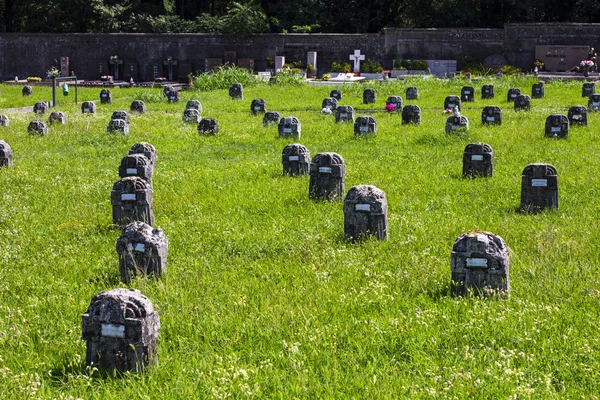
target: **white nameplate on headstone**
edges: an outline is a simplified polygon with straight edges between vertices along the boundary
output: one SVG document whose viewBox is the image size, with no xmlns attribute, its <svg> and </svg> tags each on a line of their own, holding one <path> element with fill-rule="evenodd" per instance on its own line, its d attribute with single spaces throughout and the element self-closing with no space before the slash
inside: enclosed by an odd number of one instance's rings
<svg viewBox="0 0 600 400">
<path fill-rule="evenodd" d="M 551 132 L 561 132 L 561 128 L 559 127 L 551 127 Z"/>
<path fill-rule="evenodd" d="M 358 211 L 371 211 L 370 208 L 370 204 L 356 204 L 355 206 L 355 210 Z"/>
<path fill-rule="evenodd" d="M 340 113 L 340 118 L 347 118 L 347 113 Z"/>
<path fill-rule="evenodd" d="M 511 98 L 516 98 L 517 96 L 517 94 L 513 94 L 515 93 L 511 94 Z"/>
<path fill-rule="evenodd" d="M 131 201 L 131 200 L 135 201 L 136 199 L 136 194 L 122 194 L 121 197 L 121 201 Z"/>
<path fill-rule="evenodd" d="M 472 155 L 471 158 L 472 161 L 483 161 L 483 155 Z"/>
<path fill-rule="evenodd" d="M 137 243 L 134 248 L 135 251 L 138 252 L 145 252 L 145 247 L 144 243 Z"/>
<path fill-rule="evenodd" d="M 136 175 L 137 173 L 137 169 L 135 168 L 127 168 L 126 170 L 126 174 L 129 175 Z"/>
<path fill-rule="evenodd" d="M 547 179 L 532 179 L 531 182 L 531 186 L 534 187 L 547 187 Z"/>
<path fill-rule="evenodd" d="M 466 258 L 466 266 L 469 267 L 487 267 L 487 262 L 488 260 L 484 258 Z"/>
<path fill-rule="evenodd" d="M 453 109 L 455 106 L 455 104 L 453 103 L 449 103 L 448 106 L 449 109 Z"/>
<path fill-rule="evenodd" d="M 260 111 L 261 109 L 261 107 L 259 106 L 255 106 L 254 109 L 256 111 Z"/>
<path fill-rule="evenodd" d="M 288 161 L 299 161 L 299 156 L 289 156 L 288 159 Z"/>
<path fill-rule="evenodd" d="M 573 115 L 572 118 L 574 120 L 580 120 L 582 119 L 582 115 Z"/>
<path fill-rule="evenodd" d="M 464 94 L 470 94 L 470 91 L 464 91 Z"/>
<path fill-rule="evenodd" d="M 598 107 L 596 106 L 600 106 L 600 102 L 592 102 L 592 105 Z"/>
<path fill-rule="evenodd" d="M 283 131 L 285 133 L 291 133 L 292 131 L 292 129 L 290 128 L 284 128 Z"/>
<path fill-rule="evenodd" d="M 486 121 L 495 121 L 495 117 L 486 117 Z"/>
<path fill-rule="evenodd" d="M 102 323 L 101 326 L 101 337 L 121 338 L 125 338 L 125 326 L 116 324 Z"/>
<path fill-rule="evenodd" d="M 359 127 L 359 130 L 362 132 L 367 132 L 369 130 L 368 126 L 362 125 Z"/>
<path fill-rule="evenodd" d="M 332 168 L 330 167 L 319 167 L 319 173 L 330 173 L 332 172 Z"/>
</svg>

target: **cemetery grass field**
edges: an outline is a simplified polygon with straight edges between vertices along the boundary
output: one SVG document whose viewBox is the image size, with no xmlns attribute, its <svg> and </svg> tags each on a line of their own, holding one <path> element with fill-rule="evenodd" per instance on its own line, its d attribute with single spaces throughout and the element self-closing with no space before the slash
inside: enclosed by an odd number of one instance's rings
<svg viewBox="0 0 600 400">
<path fill-rule="evenodd" d="M 481 86 L 491 79 L 475 82 L 476 101 L 462 105 L 471 127 L 466 135 L 446 135 L 443 102 L 446 95 L 459 95 L 465 80 L 424 80 L 343 86 L 341 104 L 354 106 L 357 116 L 374 115 L 379 127 L 375 137 L 355 139 L 352 124 L 336 124 L 333 116 L 320 114 L 321 101 L 334 87 L 246 87 L 243 100 L 230 100 L 226 89 L 207 92 L 184 91 L 180 103 L 168 104 L 160 89 L 113 89 L 113 105 L 100 105 L 98 88 L 79 88 L 79 101 L 94 100 L 99 109 L 95 115 L 83 115 L 72 94 L 60 98 L 56 110 L 67 113 L 68 124 L 49 126 L 49 136 L 29 136 L 26 129 L 34 114 L 6 110 L 50 99 L 50 88 L 35 86 L 33 97 L 21 97 L 21 86 L 0 85 L 0 112 L 10 116 L 10 127 L 0 127 L 0 138 L 12 145 L 15 167 L 0 171 L 0 398 L 21 399 L 357 398 L 471 398 L 594 399 L 600 392 L 600 239 L 598 217 L 600 210 L 600 114 L 589 113 L 589 127 L 571 127 L 567 139 L 544 138 L 544 118 L 553 113 L 566 114 L 569 106 L 588 104 L 581 96 L 581 82 L 549 82 L 544 99 L 533 99 L 531 112 L 515 112 L 505 97 L 512 86 L 529 95 L 535 79 L 518 77 L 494 80 L 496 99 L 481 100 Z M 137 288 L 150 299 L 161 316 L 157 363 L 144 374 L 107 376 L 85 365 L 85 343 L 81 338 L 81 317 L 96 293 L 119 287 Z M 121 283 L 115 243 L 121 231 L 112 225 L 110 191 L 118 178 L 118 165 L 131 146 L 140 141 L 152 143 L 159 154 L 153 179 L 155 226 L 163 229 L 169 241 L 168 272 L 161 280 L 136 279 L 128 285 Z M 283 177 L 280 152 L 289 143 L 303 143 L 313 156 L 326 150 L 341 154 L 346 163 L 345 191 L 358 184 L 372 184 L 385 191 L 389 206 L 388 240 L 353 243 L 343 238 L 343 202 L 316 202 L 308 199 L 308 177 Z M 509 298 L 455 297 L 450 294 L 450 253 L 457 236 L 477 229 L 499 234 L 510 248 L 511 292 Z M 548 162 L 558 169 L 560 209 L 532 215 L 519 212 L 521 173 L 527 163 Z M 461 179 L 464 146 L 478 140 L 492 145 L 496 158 L 493 178 Z M 302 125 L 301 139 L 279 139 L 276 126 L 262 127 L 262 116 L 251 116 L 250 101 L 263 97 L 269 110 L 298 117 Z M 216 118 L 222 131 L 214 137 L 200 136 L 194 126 L 180 121 L 187 100 L 200 99 L 204 117 Z M 131 116 L 129 137 L 105 132 L 113 110 L 126 109 L 139 96 L 146 100 L 147 114 Z M 400 114 L 382 112 L 388 95 L 401 95 L 406 104 L 418 104 L 422 110 L 422 125 L 402 126 Z M 481 111 L 485 105 L 499 105 L 503 111 L 502 126 L 482 126 Z M 367 86 L 377 89 L 377 103 L 363 106 L 361 93 Z M 418 86 L 419 100 L 405 100 L 407 86 Z"/>
</svg>

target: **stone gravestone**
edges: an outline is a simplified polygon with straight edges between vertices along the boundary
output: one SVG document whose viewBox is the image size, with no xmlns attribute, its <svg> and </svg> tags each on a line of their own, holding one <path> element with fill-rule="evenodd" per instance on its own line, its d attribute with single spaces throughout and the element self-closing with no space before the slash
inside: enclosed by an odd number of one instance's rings
<svg viewBox="0 0 600 400">
<path fill-rule="evenodd" d="M 508 90 L 507 97 L 507 101 L 510 102 L 514 102 L 517 97 L 517 96 L 521 94 L 521 90 L 518 88 L 512 88 Z"/>
<path fill-rule="evenodd" d="M 200 112 L 196 109 L 195 109 L 190 108 L 185 110 L 182 117 L 182 121 L 185 123 L 192 123 L 197 124 L 200 122 L 201 118 Z"/>
<path fill-rule="evenodd" d="M 116 246 L 116 250 L 119 255 L 119 261 L 121 278 L 124 283 L 129 283 L 132 276 L 140 275 L 144 277 L 150 276 L 158 278 L 167 273 L 167 268 L 168 240 L 162 229 L 156 228 L 139 221 L 134 221 L 126 226 L 117 240 Z"/>
<path fill-rule="evenodd" d="M 42 101 L 42 102 L 36 102 L 33 108 L 33 112 L 37 114 L 42 114 L 48 111 L 49 109 L 49 105 L 47 102 Z"/>
<path fill-rule="evenodd" d="M 466 116 L 460 115 L 454 115 L 447 118 L 445 130 L 447 134 L 454 132 L 463 132 L 469 130 L 469 122 Z"/>
<path fill-rule="evenodd" d="M 238 59 L 237 63 L 237 67 L 246 69 L 250 71 L 254 71 L 255 67 L 255 63 L 253 58 L 250 58 L 246 59 Z"/>
<path fill-rule="evenodd" d="M 166 98 L 167 96 L 168 103 L 176 103 L 180 101 L 180 92 L 176 90 L 173 87 L 173 90 L 171 90 L 166 93 Z"/>
<path fill-rule="evenodd" d="M 546 118 L 545 131 L 545 136 L 548 137 L 559 138 L 563 138 L 568 135 L 569 127 L 569 121 L 567 116 L 560 114 L 551 114 Z"/>
<path fill-rule="evenodd" d="M 290 144 L 283 149 L 282 158 L 283 174 L 292 176 L 301 175 L 309 175 L 310 153 L 306 147 L 300 144 Z"/>
<path fill-rule="evenodd" d="M 136 176 L 144 180 L 149 184 L 152 185 L 152 177 L 154 170 L 150 160 L 144 154 L 129 154 L 123 158 L 118 169 L 119 176 L 123 178 L 131 176 Z"/>
<path fill-rule="evenodd" d="M 568 116 L 569 122 L 571 126 L 576 125 L 583 126 L 587 126 L 587 108 L 583 106 L 571 106 L 568 111 Z"/>
<path fill-rule="evenodd" d="M 386 106 L 392 106 L 394 107 L 394 111 L 399 113 L 402 112 L 403 103 L 403 99 L 399 96 L 389 96 L 386 101 Z"/>
<path fill-rule="evenodd" d="M 317 154 L 311 161 L 310 167 L 309 194 L 309 198 L 316 200 L 334 200 L 341 199 L 344 193 L 345 164 L 343 159 L 339 154 L 329 152 Z"/>
<path fill-rule="evenodd" d="M 345 236 L 353 240 L 359 240 L 367 237 L 371 235 L 375 236 L 378 240 L 384 240 L 387 236 L 387 218 L 388 206 L 386 196 L 384 192 L 376 187 L 371 185 L 359 185 L 351 188 L 348 192 L 344 200 L 343 213 L 344 211 L 344 232 Z"/>
<path fill-rule="evenodd" d="M 216 120 L 212 118 L 202 118 L 198 124 L 197 129 L 200 135 L 209 136 L 213 136 L 219 133 L 220 129 L 218 124 Z"/>
<path fill-rule="evenodd" d="M 234 83 L 229 89 L 229 95 L 232 100 L 234 100 L 239 99 L 239 100 L 243 99 L 243 88 L 242 84 L 238 83 Z"/>
<path fill-rule="evenodd" d="M 25 96 L 29 96 L 33 94 L 33 90 L 31 86 L 29 85 L 27 85 L 22 88 L 22 95 Z"/>
<path fill-rule="evenodd" d="M 375 103 L 376 101 L 376 91 L 373 89 L 365 89 L 363 92 L 363 104 L 368 104 Z"/>
<path fill-rule="evenodd" d="M 500 107 L 496 106 L 485 106 L 482 112 L 482 124 L 487 125 L 502 125 L 502 111 Z"/>
<path fill-rule="evenodd" d="M 582 84 L 582 97 L 588 97 L 593 94 L 595 94 L 595 83 L 593 82 L 587 82 Z"/>
<path fill-rule="evenodd" d="M 134 221 L 141 221 L 154 226 L 153 205 L 153 191 L 151 186 L 145 181 L 138 177 L 127 177 L 120 180 L 115 183 L 111 192 L 112 217 L 113 223 L 122 227 Z"/>
<path fill-rule="evenodd" d="M 486 85 L 483 85 L 481 91 L 482 91 L 481 98 L 484 99 L 493 99 L 495 94 L 494 91 L 494 86 L 490 84 Z"/>
<path fill-rule="evenodd" d="M 263 125 L 278 124 L 281 118 L 281 115 L 277 112 L 272 111 L 268 111 L 264 114 L 263 119 Z"/>
<path fill-rule="evenodd" d="M 153 170 L 156 164 L 157 156 L 155 147 L 152 144 L 144 142 L 140 142 L 133 145 L 130 150 L 128 154 L 142 154 L 146 156 L 150 161 Z"/>
<path fill-rule="evenodd" d="M 112 92 L 108 89 L 102 89 L 100 93 L 100 98 L 101 104 L 112 104 Z"/>
<path fill-rule="evenodd" d="M 417 87 L 408 87 L 406 90 L 406 99 L 409 100 L 417 100 L 418 98 L 418 91 Z"/>
<path fill-rule="evenodd" d="M 145 103 L 141 100 L 135 100 L 131 103 L 130 108 L 130 112 L 133 113 L 138 114 L 142 114 L 146 112 L 146 107 Z"/>
<path fill-rule="evenodd" d="M 127 121 L 125 122 L 129 122 L 129 116 L 126 110 L 117 110 L 112 113 L 111 119 L 121 119 Z"/>
<path fill-rule="evenodd" d="M 136 373 L 142 372 L 152 363 L 156 361 L 156 343 L 160 326 L 159 315 L 154 309 L 150 300 L 135 289 L 114 289 L 101 292 L 92 299 L 86 312 L 82 317 L 82 339 L 86 341 L 86 363 L 106 371 L 127 371 Z"/>
<path fill-rule="evenodd" d="M 267 112 L 267 108 L 265 100 L 258 98 L 253 100 L 250 106 L 251 112 L 254 115 Z"/>
<path fill-rule="evenodd" d="M 546 209 L 558 209 L 558 180 L 557 171 L 555 167 L 549 164 L 539 163 L 534 163 L 526 166 L 522 173 L 521 196 L 521 203 L 520 208 L 522 211 L 534 213 Z"/>
<path fill-rule="evenodd" d="M 0 126 L 2 126 L 6 127 L 10 126 L 10 120 L 7 115 L 0 114 Z"/>
<path fill-rule="evenodd" d="M 462 110 L 462 104 L 461 99 L 457 96 L 447 96 L 444 101 L 444 109 L 452 111 L 456 108 L 458 108 L 458 112 Z"/>
<path fill-rule="evenodd" d="M 334 113 L 338 105 L 338 101 L 337 99 L 332 97 L 328 97 L 328 98 L 323 99 L 322 104 L 321 106 L 323 110 L 329 110 Z"/>
<path fill-rule="evenodd" d="M 463 153 L 463 167 L 462 174 L 463 178 L 488 177 L 493 177 L 494 157 L 493 149 L 487 144 L 478 142 L 476 143 L 471 143 L 466 146 Z"/>
<path fill-rule="evenodd" d="M 524 94 L 519 94 L 514 100 L 514 111 L 529 111 L 531 107 L 531 99 L 528 95 Z"/>
<path fill-rule="evenodd" d="M 47 135 L 48 133 L 48 128 L 46 124 L 42 121 L 38 120 L 34 120 L 29 123 L 28 129 L 28 133 L 31 135 Z"/>
<path fill-rule="evenodd" d="M 66 124 L 67 122 L 67 118 L 65 114 L 63 112 L 59 111 L 55 111 L 50 114 L 48 122 L 51 124 L 55 123 Z"/>
<path fill-rule="evenodd" d="M 199 111 L 201 114 L 202 110 L 202 106 L 199 100 L 189 100 L 186 104 L 186 109 L 195 109 Z"/>
<path fill-rule="evenodd" d="M 128 135 L 130 131 L 128 122 L 126 120 L 122 119 L 111 119 L 107 127 L 107 132 L 110 133 L 120 133 L 124 135 Z"/>
<path fill-rule="evenodd" d="M 357 118 L 354 124 L 354 132 L 355 136 L 362 136 L 375 134 L 377 131 L 377 124 L 374 118 L 370 116 L 362 116 Z"/>
<path fill-rule="evenodd" d="M 281 118 L 278 124 L 278 129 L 279 137 L 285 138 L 289 137 L 293 137 L 300 138 L 301 134 L 301 124 L 299 120 L 293 116 Z"/>
<path fill-rule="evenodd" d="M 90 101 L 86 101 L 82 103 L 81 109 L 83 114 L 92 114 L 96 113 L 96 106 L 94 102 Z"/>
<path fill-rule="evenodd" d="M 276 56 L 275 59 L 275 69 L 276 75 L 282 69 L 285 64 L 285 56 Z"/>
<path fill-rule="evenodd" d="M 492 233 L 486 232 L 472 232 L 460 236 L 454 243 L 451 254 L 452 292 L 457 295 L 462 295 L 471 290 L 478 294 L 507 294 L 510 290 L 508 248 L 502 238 Z"/>
<path fill-rule="evenodd" d="M 338 106 L 335 111 L 335 117 L 336 123 L 339 122 L 343 122 L 341 123 L 347 122 L 354 123 L 355 116 L 355 112 L 352 106 Z"/>
<path fill-rule="evenodd" d="M 13 165 L 13 152 L 10 146 L 6 141 L 0 140 L 0 167 L 12 167 Z"/>
<path fill-rule="evenodd" d="M 421 110 L 419 106 L 413 104 L 409 104 L 404 106 L 402 110 L 402 124 L 417 124 L 417 125 L 421 123 Z"/>
<path fill-rule="evenodd" d="M 596 112 L 600 111 L 600 94 L 591 94 L 588 98 L 588 108 L 590 112 Z"/>
<path fill-rule="evenodd" d="M 543 82 L 539 82 L 532 85 L 532 93 L 531 97 L 534 99 L 541 99 L 545 97 L 545 89 L 544 84 Z"/>
<path fill-rule="evenodd" d="M 312 65 L 314 71 L 317 71 L 317 52 L 315 51 L 310 51 L 308 52 L 307 53 L 307 67 L 309 63 L 310 64 Z"/>
<path fill-rule="evenodd" d="M 475 96 L 475 91 L 473 87 L 471 86 L 463 86 L 461 90 L 461 101 L 466 102 L 474 102 L 475 99 L 474 94 Z"/>
<path fill-rule="evenodd" d="M 338 100 L 338 102 L 342 100 L 342 91 L 337 89 L 333 89 L 335 90 L 331 90 L 329 97 L 330 97 L 334 98 Z"/>
</svg>

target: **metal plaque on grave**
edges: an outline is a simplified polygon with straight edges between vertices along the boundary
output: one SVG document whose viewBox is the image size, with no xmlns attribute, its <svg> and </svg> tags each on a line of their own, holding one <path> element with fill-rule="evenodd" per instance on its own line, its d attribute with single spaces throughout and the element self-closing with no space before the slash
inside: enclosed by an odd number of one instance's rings
<svg viewBox="0 0 600 400">
<path fill-rule="evenodd" d="M 583 126 L 587 126 L 588 115 L 587 108 L 583 106 L 574 106 L 569 108 L 567 117 L 571 126 L 576 125 Z"/>
<path fill-rule="evenodd" d="M 464 179 L 468 177 L 473 178 L 480 176 L 481 177 L 493 177 L 494 157 L 493 149 L 487 144 L 480 142 L 471 143 L 466 146 L 463 153 L 463 166 L 462 175 Z"/>
<path fill-rule="evenodd" d="M 546 209 L 557 209 L 559 205 L 558 200 L 558 180 L 557 171 L 555 167 L 549 164 L 539 163 L 534 163 L 526 166 L 522 174 L 521 197 L 521 202 L 520 209 L 523 211 L 533 213 Z"/>
<path fill-rule="evenodd" d="M 483 99 L 493 99 L 494 97 L 494 86 L 492 85 L 483 85 L 481 91 L 482 92 L 481 97 Z"/>
<path fill-rule="evenodd" d="M 548 137 L 559 138 L 563 138 L 567 136 L 569 131 L 569 121 L 567 116 L 560 114 L 551 114 L 546 118 L 545 131 L 545 136 Z"/>
<path fill-rule="evenodd" d="M 482 124 L 487 125 L 502 125 L 502 111 L 500 107 L 496 106 L 485 106 L 482 112 Z"/>
</svg>

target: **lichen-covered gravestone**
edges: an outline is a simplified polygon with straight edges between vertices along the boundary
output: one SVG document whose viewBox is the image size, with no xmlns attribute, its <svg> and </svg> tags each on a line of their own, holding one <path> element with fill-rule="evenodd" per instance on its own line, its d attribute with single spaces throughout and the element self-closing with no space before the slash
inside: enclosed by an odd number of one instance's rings
<svg viewBox="0 0 600 400">
<path fill-rule="evenodd" d="M 445 131 L 448 134 L 454 132 L 458 133 L 466 131 L 469 129 L 469 121 L 467 117 L 462 115 L 453 115 L 448 118 L 446 122 Z"/>
<path fill-rule="evenodd" d="M 453 246 L 451 256 L 451 267 L 452 293 L 462 295 L 471 290 L 478 294 L 507 294 L 510 290 L 509 267 L 508 248 L 502 238 L 492 233 L 486 232 L 473 232 L 459 236 Z"/>
<path fill-rule="evenodd" d="M 235 100 L 239 100 L 243 99 L 243 88 L 242 84 L 238 83 L 234 83 L 229 89 L 229 95 L 231 99 Z"/>
<path fill-rule="evenodd" d="M 521 202 L 520 209 L 523 211 L 533 213 L 546 209 L 557 209 L 559 204 L 558 201 L 558 180 L 557 171 L 555 167 L 549 164 L 539 163 L 534 163 L 526 166 L 522 173 L 521 194 Z"/>
<path fill-rule="evenodd" d="M 62 112 L 58 111 L 55 111 L 50 114 L 48 121 L 51 124 L 58 123 L 63 125 L 67 123 L 67 119 L 66 115 Z"/>
<path fill-rule="evenodd" d="M 333 112 L 335 112 L 335 111 L 338 106 L 338 101 L 337 99 L 332 97 L 328 97 L 328 98 L 323 99 L 321 107 L 323 109 L 327 109 Z"/>
<path fill-rule="evenodd" d="M 587 126 L 588 118 L 588 114 L 586 106 L 573 106 L 569 108 L 567 117 L 568 117 L 570 125 Z"/>
<path fill-rule="evenodd" d="M 152 185 L 152 177 L 154 170 L 150 160 L 144 154 L 129 154 L 123 158 L 118 169 L 119 176 L 123 178 L 131 176 L 136 176 L 141 178 L 151 185 Z"/>
<path fill-rule="evenodd" d="M 344 232 L 345 236 L 353 240 L 357 240 L 365 238 L 371 235 L 375 236 L 379 240 L 384 240 L 387 236 L 387 218 L 388 206 L 386 196 L 384 192 L 376 187 L 371 185 L 359 185 L 351 188 L 345 197 L 343 210 L 344 214 Z"/>
<path fill-rule="evenodd" d="M 34 120 L 29 123 L 28 129 L 28 133 L 31 135 L 47 135 L 48 133 L 48 128 L 46 124 L 42 121 L 38 120 Z"/>
<path fill-rule="evenodd" d="M 497 106 L 485 106 L 482 112 L 482 124 L 487 125 L 502 125 L 502 110 Z"/>
<path fill-rule="evenodd" d="M 447 96 L 444 101 L 444 109 L 453 111 L 456 107 L 460 112 L 462 109 L 462 104 L 461 99 L 457 96 Z"/>
<path fill-rule="evenodd" d="M 569 121 L 567 116 L 560 114 L 551 114 L 546 118 L 545 129 L 545 136 L 548 137 L 559 138 L 563 138 L 568 135 L 569 127 Z"/>
<path fill-rule="evenodd" d="M 6 141 L 0 140 L 0 167 L 12 167 L 13 165 L 13 152 L 10 146 Z"/>
<path fill-rule="evenodd" d="M 281 118 L 281 117 L 280 113 L 272 111 L 268 111 L 264 114 L 263 119 L 263 125 L 267 126 L 268 125 L 274 124 L 278 124 Z"/>
<path fill-rule="evenodd" d="M 494 159 L 494 155 L 492 147 L 487 144 L 479 142 L 475 143 L 471 143 L 466 146 L 463 153 L 463 167 L 462 174 L 463 178 L 488 177 L 493 177 Z"/>
<path fill-rule="evenodd" d="M 600 94 L 591 94 L 588 98 L 588 108 L 590 112 L 599 112 L 600 110 Z"/>
<path fill-rule="evenodd" d="M 90 101 L 86 101 L 82 103 L 81 109 L 83 114 L 92 114 L 96 113 L 96 106 L 94 102 Z"/>
<path fill-rule="evenodd" d="M 525 94 L 519 94 L 514 100 L 514 110 L 517 111 L 526 111 L 530 110 L 531 106 L 531 97 Z"/>
<path fill-rule="evenodd" d="M 202 106 L 199 100 L 189 100 L 186 104 L 186 109 L 195 109 L 199 111 L 201 114 L 202 110 Z"/>
<path fill-rule="evenodd" d="M 409 100 L 417 100 L 418 98 L 418 88 L 416 87 L 408 87 L 406 90 L 406 99 Z"/>
<path fill-rule="evenodd" d="M 116 250 L 119 255 L 119 261 L 121 278 L 124 283 L 129 283 L 132 277 L 139 275 L 145 277 L 162 277 L 167 271 L 168 240 L 162 229 L 155 228 L 138 220 L 127 225 L 123 230 L 116 244 Z"/>
<path fill-rule="evenodd" d="M 539 82 L 532 85 L 532 93 L 531 97 L 534 99 L 541 99 L 545 97 L 545 87 L 543 82 Z"/>
<path fill-rule="evenodd" d="M 140 142 L 133 145 L 129 151 L 129 155 L 136 154 L 142 154 L 146 156 L 150 160 L 150 164 L 154 170 L 156 164 L 157 156 L 156 149 L 152 144 L 144 142 Z"/>
<path fill-rule="evenodd" d="M 304 146 L 300 144 L 290 144 L 283 149 L 282 158 L 283 174 L 292 176 L 301 175 L 308 175 L 310 163 L 311 162 L 309 150 Z"/>
<path fill-rule="evenodd" d="M 29 96 L 33 94 L 33 90 L 31 86 L 27 85 L 22 88 L 22 95 L 25 96 Z"/>
<path fill-rule="evenodd" d="M 185 123 L 192 123 L 197 124 L 201 121 L 201 116 L 199 111 L 195 109 L 190 108 L 185 110 L 182 117 L 182 121 Z"/>
<path fill-rule="evenodd" d="M 49 109 L 49 104 L 46 102 L 42 102 L 44 101 L 35 103 L 34 107 L 33 108 L 33 112 L 37 114 L 42 114 L 48 111 Z"/>
<path fill-rule="evenodd" d="M 285 138 L 290 137 L 300 138 L 301 134 L 301 124 L 299 120 L 293 116 L 281 118 L 278 124 L 278 129 L 279 137 Z"/>
<path fill-rule="evenodd" d="M 335 111 L 335 117 L 336 123 L 339 122 L 343 122 L 341 123 L 347 122 L 354 123 L 355 116 L 355 112 L 352 106 L 338 106 Z"/>
<path fill-rule="evenodd" d="M 372 135 L 377 132 L 377 124 L 374 118 L 370 116 L 362 116 L 357 118 L 354 124 L 354 132 L 355 136 L 359 136 Z"/>
<path fill-rule="evenodd" d="M 363 92 L 363 104 L 368 104 L 375 103 L 376 101 L 376 91 L 373 89 L 365 89 Z"/>
<path fill-rule="evenodd" d="M 127 371 L 136 373 L 142 372 L 152 363 L 156 361 L 156 344 L 160 327 L 159 315 L 154 309 L 149 299 L 141 294 L 138 290 L 130 289 L 115 289 L 108 291 L 104 291 L 95 296 L 91 301 L 87 311 L 82 317 L 82 339 L 87 341 L 86 352 L 86 363 L 105 371 Z"/>
<path fill-rule="evenodd" d="M 260 113 L 264 113 L 263 114 L 267 112 L 267 106 L 265 100 L 260 98 L 259 98 L 252 100 L 250 107 L 251 112 L 254 116 Z"/>
<path fill-rule="evenodd" d="M 130 131 L 129 124 L 126 120 L 122 119 L 111 119 L 107 127 L 107 132 L 112 133 L 119 133 L 124 135 L 128 135 Z"/>
<path fill-rule="evenodd" d="M 167 92 L 166 95 L 169 104 L 170 103 L 176 103 L 180 101 L 180 92 L 174 89 Z"/>
<path fill-rule="evenodd" d="M 410 104 L 403 107 L 402 112 L 402 124 L 421 124 L 421 110 L 419 106 L 414 104 Z"/>
<path fill-rule="evenodd" d="M 102 89 L 100 93 L 100 100 L 101 104 L 112 104 L 112 92 L 108 89 Z"/>
<path fill-rule="evenodd" d="M 393 111 L 398 112 L 402 112 L 403 105 L 403 101 L 402 97 L 398 96 L 389 96 L 386 101 L 386 106 L 392 106 L 394 107 Z"/>
<path fill-rule="evenodd" d="M 141 100 L 135 100 L 131 103 L 130 107 L 130 111 L 131 113 L 142 114 L 146 112 L 146 107 L 145 103 Z"/>
<path fill-rule="evenodd" d="M 475 98 L 475 91 L 473 87 L 471 86 L 465 86 L 461 88 L 461 101 L 466 102 L 474 102 Z"/>
<path fill-rule="evenodd" d="M 521 90 L 518 88 L 512 88 L 508 90 L 507 95 L 507 101 L 510 102 L 514 102 L 517 97 L 517 96 L 521 94 Z"/>
<path fill-rule="evenodd" d="M 120 180 L 115 183 L 111 192 L 112 215 L 113 223 L 123 227 L 129 223 L 135 221 L 141 221 L 150 225 L 154 225 L 153 207 L 153 191 L 151 186 L 141 178 L 137 177 L 127 177 Z"/>
<path fill-rule="evenodd" d="M 342 100 L 342 91 L 337 89 L 334 89 L 333 91 L 332 89 L 329 96 L 338 100 L 338 102 Z"/>
<path fill-rule="evenodd" d="M 7 115 L 0 114 L 0 126 L 2 126 L 6 127 L 10 126 L 10 120 Z"/>
<path fill-rule="evenodd" d="M 316 200 L 334 200 L 341 199 L 344 193 L 345 164 L 343 158 L 338 154 L 330 152 L 316 154 L 311 161 L 310 167 L 309 198 Z"/>
<path fill-rule="evenodd" d="M 129 116 L 126 110 L 117 110 L 112 113 L 111 119 L 119 119 L 124 120 L 127 122 L 129 122 Z"/>
<path fill-rule="evenodd" d="M 582 84 L 582 97 L 588 97 L 593 94 L 595 94 L 595 83 L 593 82 L 587 82 Z"/>
<path fill-rule="evenodd" d="M 481 98 L 484 99 L 493 99 L 495 95 L 494 88 L 494 86 L 490 84 L 486 85 L 483 85 L 481 91 Z"/>
<path fill-rule="evenodd" d="M 200 135 L 208 136 L 212 136 L 217 134 L 220 130 L 218 123 L 215 119 L 211 118 L 202 118 L 198 124 L 197 129 Z"/>
</svg>

